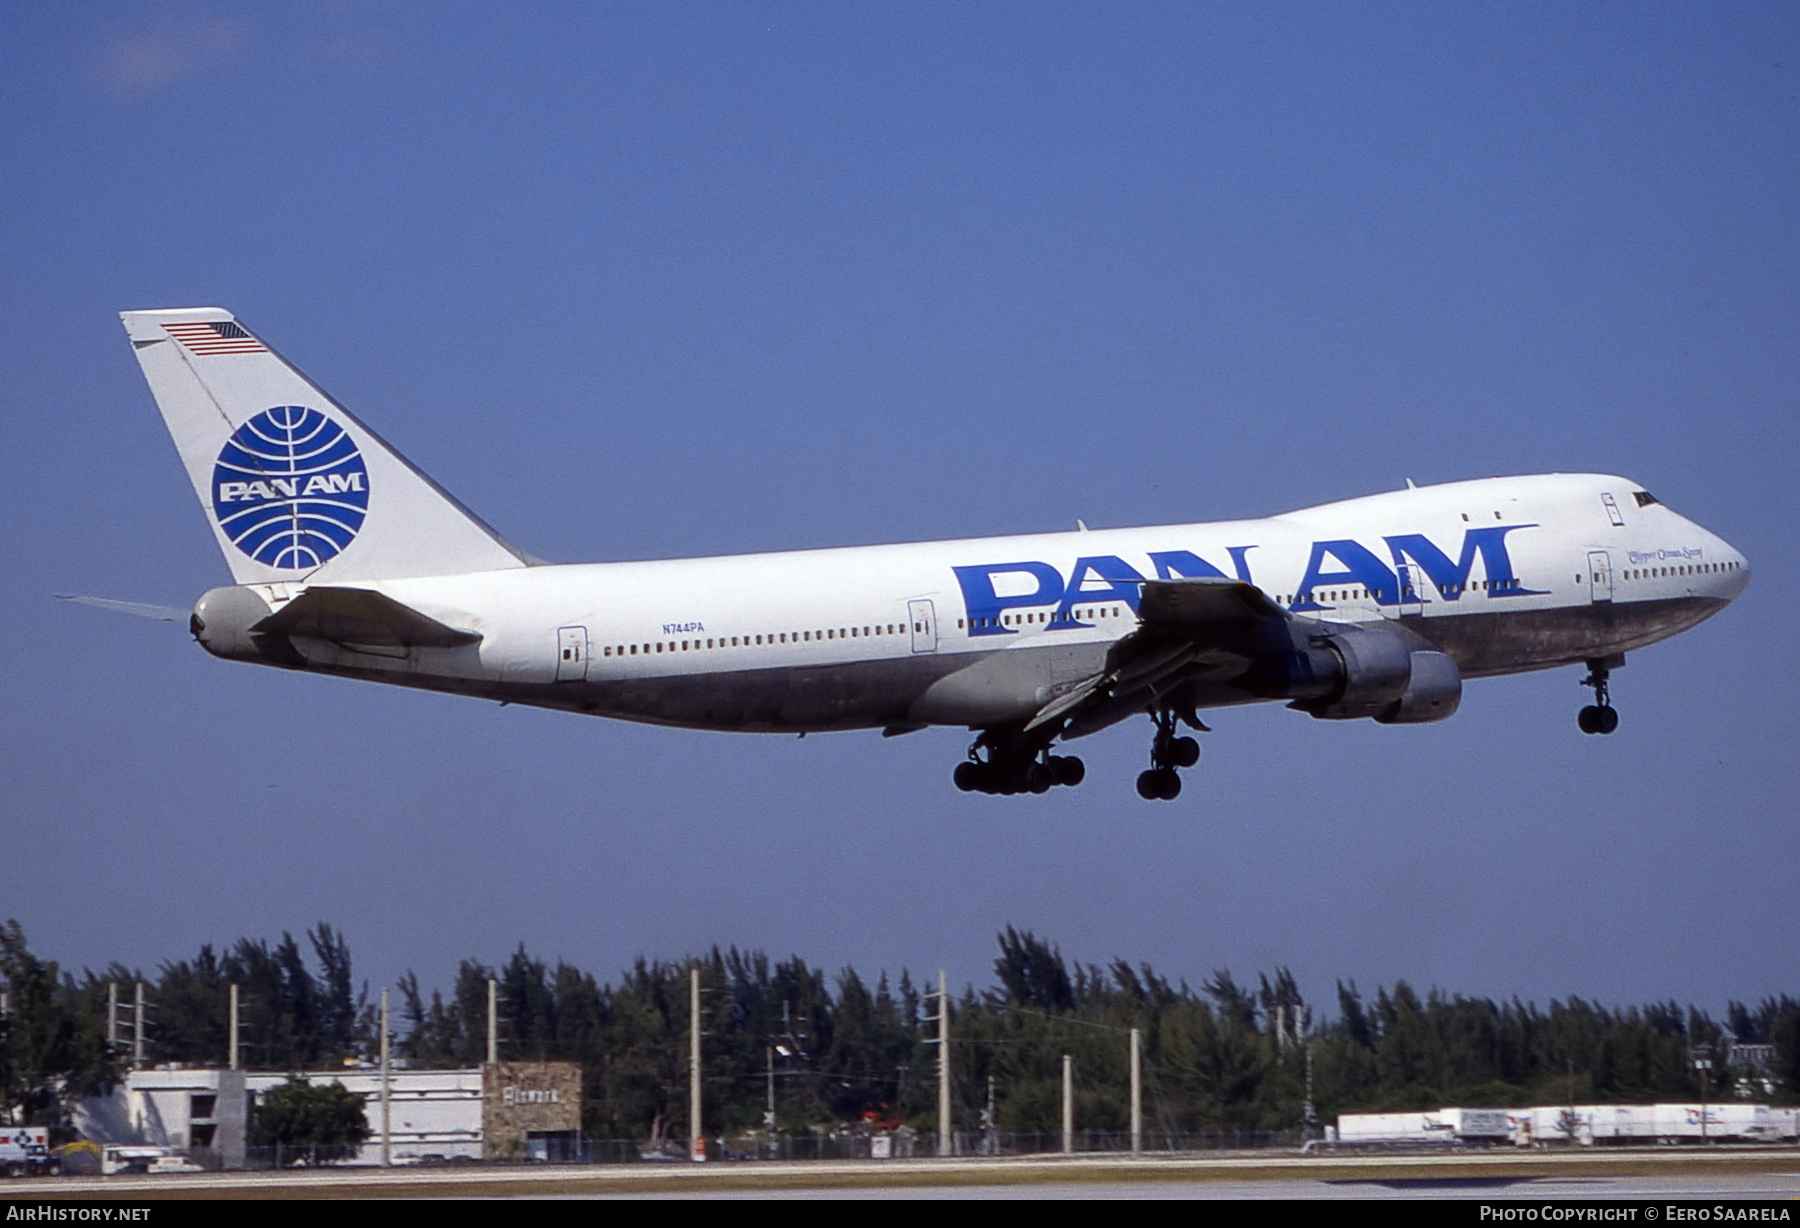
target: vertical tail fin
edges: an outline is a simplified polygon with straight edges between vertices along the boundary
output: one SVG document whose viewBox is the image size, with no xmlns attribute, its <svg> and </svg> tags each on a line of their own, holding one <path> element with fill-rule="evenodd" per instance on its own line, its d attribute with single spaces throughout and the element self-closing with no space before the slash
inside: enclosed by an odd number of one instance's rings
<svg viewBox="0 0 1800 1228">
<path fill-rule="evenodd" d="M 237 582 L 368 580 L 469 573 L 525 566 L 526 558 L 221 308 L 122 312 L 121 317 L 148 383 Z"/>
</svg>

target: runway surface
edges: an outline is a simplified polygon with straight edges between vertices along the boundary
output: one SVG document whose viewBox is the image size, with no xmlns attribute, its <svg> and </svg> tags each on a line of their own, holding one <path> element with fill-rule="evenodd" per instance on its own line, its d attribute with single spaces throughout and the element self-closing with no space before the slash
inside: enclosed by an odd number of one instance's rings
<svg viewBox="0 0 1800 1228">
<path fill-rule="evenodd" d="M 1639 1199 L 1699 1200 L 1800 1199 L 1800 1148 L 1725 1149 L 1709 1149 L 1423 1156 L 1315 1157 L 1267 1153 L 1196 1156 L 1090 1157 L 575 1167 L 519 1166 L 458 1169 L 359 1169 L 42 1179 L 0 1185 L 0 1200 L 94 1199 L 523 1198 L 967 1198 L 1500 1199 L 1560 1200 Z"/>
</svg>

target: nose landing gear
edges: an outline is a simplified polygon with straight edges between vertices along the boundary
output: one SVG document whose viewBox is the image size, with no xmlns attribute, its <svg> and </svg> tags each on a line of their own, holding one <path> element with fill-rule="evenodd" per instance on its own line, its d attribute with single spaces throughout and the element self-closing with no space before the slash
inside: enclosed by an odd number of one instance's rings
<svg viewBox="0 0 1800 1228">
<path fill-rule="evenodd" d="M 1139 775 L 1136 784 L 1138 795 L 1145 800 L 1174 800 L 1181 792 L 1181 782 L 1177 769 L 1194 766 L 1200 758 L 1200 746 L 1193 737 L 1177 736 L 1175 729 L 1175 715 L 1170 712 L 1152 714 L 1157 726 L 1151 749 L 1152 767 Z"/>
<path fill-rule="evenodd" d="M 1578 727 L 1586 734 L 1611 734 L 1619 725 L 1619 714 L 1610 701 L 1609 682 L 1611 670 L 1623 664 L 1623 657 L 1592 659 L 1587 662 L 1589 673 L 1581 685 L 1592 687 L 1595 692 L 1595 703 L 1582 708 L 1578 714 Z"/>
</svg>

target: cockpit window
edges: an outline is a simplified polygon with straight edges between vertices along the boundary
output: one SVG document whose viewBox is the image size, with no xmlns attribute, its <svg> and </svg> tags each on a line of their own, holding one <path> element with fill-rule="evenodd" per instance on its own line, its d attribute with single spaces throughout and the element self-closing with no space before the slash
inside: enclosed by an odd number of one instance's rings
<svg viewBox="0 0 1800 1228">
<path fill-rule="evenodd" d="M 1654 495 L 1646 491 L 1640 490 L 1634 492 L 1634 497 L 1639 507 L 1643 507 L 1660 502 Z"/>
</svg>

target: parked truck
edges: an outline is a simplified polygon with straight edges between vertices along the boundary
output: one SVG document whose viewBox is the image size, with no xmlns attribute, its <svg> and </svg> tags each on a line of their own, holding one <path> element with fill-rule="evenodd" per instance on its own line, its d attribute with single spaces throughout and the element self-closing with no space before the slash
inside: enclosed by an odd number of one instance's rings
<svg viewBox="0 0 1800 1228">
<path fill-rule="evenodd" d="M 0 1170 L 9 1178 L 55 1175 L 61 1172 L 61 1161 L 49 1153 L 47 1127 L 0 1127 Z"/>
</svg>

